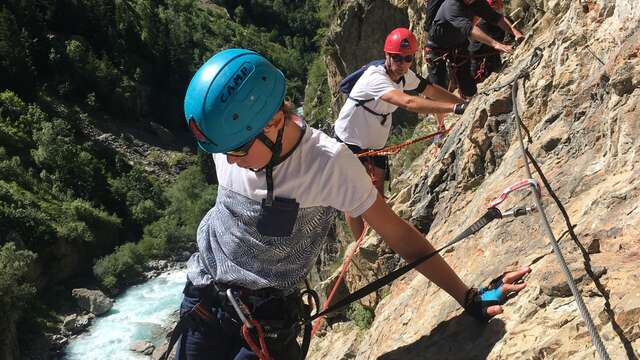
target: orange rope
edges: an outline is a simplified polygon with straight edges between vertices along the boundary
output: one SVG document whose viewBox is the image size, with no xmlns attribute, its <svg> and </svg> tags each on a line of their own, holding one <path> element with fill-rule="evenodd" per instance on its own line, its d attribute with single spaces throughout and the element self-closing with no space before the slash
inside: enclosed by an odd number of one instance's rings
<svg viewBox="0 0 640 360">
<path fill-rule="evenodd" d="M 450 128 L 420 137 L 419 138 L 411 139 L 399 144 L 393 145 L 376 150 L 372 150 L 355 155 L 361 157 L 377 155 L 390 155 L 398 153 L 401 149 L 415 143 L 432 138 L 438 135 L 445 135 L 451 130 L 451 126 Z"/>
<path fill-rule="evenodd" d="M 326 310 L 331 302 L 348 268 L 354 255 L 357 253 L 364 239 L 369 226 L 365 222 L 363 231 L 356 243 L 355 247 L 348 256 L 343 263 L 341 271 L 328 297 L 323 306 L 322 311 Z M 315 320 L 312 330 L 311 335 L 312 336 L 315 334 L 324 316 L 323 316 Z"/>
</svg>

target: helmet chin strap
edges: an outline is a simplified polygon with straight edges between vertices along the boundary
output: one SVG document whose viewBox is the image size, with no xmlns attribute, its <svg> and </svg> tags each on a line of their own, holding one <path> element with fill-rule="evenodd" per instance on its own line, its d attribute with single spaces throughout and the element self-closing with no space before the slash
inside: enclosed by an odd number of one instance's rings
<svg viewBox="0 0 640 360">
<path fill-rule="evenodd" d="M 275 143 L 273 142 L 262 132 L 257 135 L 257 138 L 271 151 L 272 155 L 268 163 L 264 167 L 257 169 L 251 171 L 258 172 L 264 169 L 266 170 L 267 192 L 267 197 L 265 200 L 265 205 L 271 206 L 273 202 L 273 168 L 279 163 L 282 149 L 282 140 L 285 124 L 278 131 Z"/>
</svg>

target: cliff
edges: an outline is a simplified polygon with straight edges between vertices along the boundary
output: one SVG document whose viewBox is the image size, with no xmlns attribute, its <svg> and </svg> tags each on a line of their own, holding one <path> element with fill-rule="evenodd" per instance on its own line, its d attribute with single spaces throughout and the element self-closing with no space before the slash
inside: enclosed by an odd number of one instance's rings
<svg viewBox="0 0 640 360">
<path fill-rule="evenodd" d="M 456 123 L 436 158 L 427 150 L 393 181 L 390 205 L 401 215 L 416 225 L 436 247 L 443 245 L 485 212 L 487 203 L 515 181 L 525 178 L 524 165 L 514 125 L 511 87 L 503 87 L 521 71 L 528 72 L 528 78 L 518 81 L 517 107 L 532 138 L 527 150 L 533 155 L 568 214 L 579 243 L 570 236 L 563 216 L 546 189 L 542 191 L 543 207 L 577 286 L 612 359 L 637 358 L 640 353 L 640 276 L 635 270 L 640 260 L 640 209 L 639 205 L 640 116 L 640 9 L 633 0 L 589 2 L 585 11 L 578 1 L 529 0 L 512 2 L 508 14 L 518 6 L 523 7 L 515 17 L 527 38 L 508 59 L 508 67 L 484 82 L 463 117 L 448 117 L 448 123 Z M 312 341 L 308 359 L 542 359 L 596 359 L 596 351 L 537 213 L 523 217 L 496 221 L 442 255 L 468 284 L 481 286 L 504 271 L 526 265 L 532 267 L 525 290 L 504 305 L 505 312 L 484 326 L 465 315 L 454 300 L 414 271 L 393 283 L 390 288 L 366 299 L 365 304 L 375 308 L 375 318 L 369 328 L 362 330 L 349 321 L 324 328 Z M 395 5 L 379 0 L 347 4 L 344 9 L 366 9 L 353 18 L 341 18 L 333 27 L 334 53 L 326 58 L 330 86 L 335 92 L 335 83 L 355 65 L 381 56 L 382 38 L 388 29 L 405 21 L 418 31 L 424 18 L 424 1 L 407 1 Z M 347 288 L 354 290 L 398 265 L 396 259 L 376 234 L 371 231 L 347 278 Z M 532 203 L 525 191 L 510 196 L 503 208 Z M 542 56 L 539 66 L 527 68 L 535 47 L 540 47 Z M 390 14 L 393 24 L 367 18 L 369 14 Z M 423 44 L 425 32 L 417 31 Z"/>
</svg>

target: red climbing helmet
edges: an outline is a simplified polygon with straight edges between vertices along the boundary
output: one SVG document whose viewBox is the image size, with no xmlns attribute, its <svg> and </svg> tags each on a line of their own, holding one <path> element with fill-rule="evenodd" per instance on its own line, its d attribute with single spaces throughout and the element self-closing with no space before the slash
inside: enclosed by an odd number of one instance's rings
<svg viewBox="0 0 640 360">
<path fill-rule="evenodd" d="M 409 29 L 405 28 L 397 28 L 389 33 L 385 41 L 384 48 L 384 52 L 392 54 L 409 55 L 414 54 L 417 50 L 417 39 Z"/>
<path fill-rule="evenodd" d="M 487 3 L 495 10 L 502 10 L 504 7 L 503 0 L 487 0 Z"/>
</svg>

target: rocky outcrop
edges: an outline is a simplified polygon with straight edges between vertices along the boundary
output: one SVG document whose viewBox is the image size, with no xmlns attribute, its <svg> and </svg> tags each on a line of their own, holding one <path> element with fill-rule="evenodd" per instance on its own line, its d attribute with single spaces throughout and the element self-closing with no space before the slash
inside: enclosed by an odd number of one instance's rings
<svg viewBox="0 0 640 360">
<path fill-rule="evenodd" d="M 450 117 L 447 122 L 457 122 L 435 159 L 426 151 L 394 181 L 390 202 L 396 212 L 412 221 L 436 247 L 444 244 L 482 214 L 490 200 L 515 181 L 525 177 L 522 159 L 511 114 L 516 104 L 533 141 L 528 147 L 569 215 L 578 243 L 568 232 L 564 218 L 547 191 L 543 189 L 543 205 L 568 266 L 611 359 L 637 358 L 640 354 L 640 279 L 635 268 L 639 262 L 640 196 L 640 128 L 637 120 L 640 116 L 640 8 L 631 0 L 590 2 L 586 14 L 577 1 L 529 0 L 520 2 L 524 9 L 518 16 L 528 39 L 516 49 L 505 70 L 485 81 L 462 118 Z M 534 269 L 527 279 L 527 288 L 506 303 L 504 313 L 483 326 L 465 315 L 458 304 L 436 286 L 413 271 L 395 282 L 386 295 L 365 300 L 375 307 L 375 319 L 370 329 L 362 330 L 348 322 L 331 326 L 312 341 L 309 359 L 592 359 L 598 356 L 536 213 L 525 217 L 497 221 L 442 255 L 468 284 L 481 285 L 508 269 L 526 265 Z M 354 275 L 347 278 L 347 288 L 353 289 L 387 271 L 380 262 L 388 252 L 374 233 L 368 235 L 369 249 L 357 255 Z M 528 80 L 519 82 L 520 89 L 515 104 L 506 85 L 521 69 L 529 69 Z M 504 210 L 516 205 L 529 205 L 532 200 L 523 193 L 510 197 L 504 204 Z M 534 47 L 541 47 L 543 56 L 539 67 L 526 68 Z"/>
<path fill-rule="evenodd" d="M 66 316 L 63 322 L 61 328 L 62 335 L 69 336 L 78 334 L 86 330 L 92 323 L 95 318 L 95 314 L 86 314 L 84 315 L 73 314 Z"/>
<path fill-rule="evenodd" d="M 112 307 L 115 301 L 111 299 L 98 290 L 91 290 L 83 288 L 72 289 L 72 295 L 77 301 L 80 308 L 89 312 L 95 315 L 101 315 L 109 311 Z"/>
</svg>

